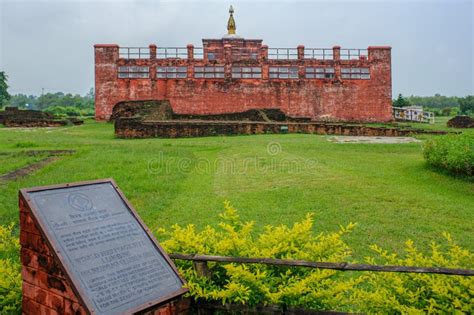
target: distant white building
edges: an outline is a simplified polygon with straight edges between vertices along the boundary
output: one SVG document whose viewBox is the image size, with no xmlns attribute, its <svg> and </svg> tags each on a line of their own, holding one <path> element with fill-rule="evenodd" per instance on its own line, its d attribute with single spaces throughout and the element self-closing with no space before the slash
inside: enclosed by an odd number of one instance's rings
<svg viewBox="0 0 474 315">
<path fill-rule="evenodd" d="M 422 106 L 408 106 L 406 107 L 393 107 L 393 115 L 396 120 L 403 121 L 409 121 L 425 123 L 429 123 L 431 124 L 435 122 L 435 117 L 433 112 L 424 111 Z"/>
</svg>

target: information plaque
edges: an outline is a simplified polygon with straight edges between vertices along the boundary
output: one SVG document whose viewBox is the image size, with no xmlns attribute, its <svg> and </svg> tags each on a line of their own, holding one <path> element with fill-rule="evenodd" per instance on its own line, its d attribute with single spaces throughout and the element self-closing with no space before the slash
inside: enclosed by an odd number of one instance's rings
<svg viewBox="0 0 474 315">
<path fill-rule="evenodd" d="M 30 208 L 46 238 L 60 262 L 78 294 L 88 310 L 93 314 L 120 314 L 136 312 L 181 295 L 187 291 L 183 286 L 184 282 L 180 277 L 173 263 L 150 233 L 112 179 L 98 181 L 28 189 L 24 189 L 20 192 Z"/>
</svg>

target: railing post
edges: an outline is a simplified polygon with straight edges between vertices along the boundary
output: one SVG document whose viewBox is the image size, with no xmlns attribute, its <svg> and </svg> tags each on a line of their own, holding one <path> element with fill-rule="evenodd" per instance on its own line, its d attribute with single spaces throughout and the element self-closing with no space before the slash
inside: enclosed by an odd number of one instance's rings
<svg viewBox="0 0 474 315">
<path fill-rule="evenodd" d="M 266 45 L 262 45 L 260 49 L 260 60 L 262 68 L 262 80 L 268 80 L 269 76 L 269 67 L 267 63 L 266 62 L 268 59 L 268 46 Z"/>
<path fill-rule="evenodd" d="M 260 51 L 260 59 L 263 61 L 268 60 L 268 46 L 266 45 L 262 45 Z"/>
<path fill-rule="evenodd" d="M 298 60 L 302 60 L 304 59 L 305 51 L 305 47 L 304 45 L 300 45 L 298 46 L 297 47 L 297 58 Z"/>
<path fill-rule="evenodd" d="M 193 266 L 198 276 L 207 278 L 211 278 L 211 272 L 208 266 L 206 261 L 193 261 Z"/>
<path fill-rule="evenodd" d="M 187 56 L 188 60 L 187 73 L 187 78 L 190 79 L 194 77 L 194 45 L 190 44 L 188 44 L 187 47 Z"/>
<path fill-rule="evenodd" d="M 305 49 L 304 45 L 298 45 L 297 48 L 297 57 L 298 61 L 304 61 Z M 298 68 L 298 78 L 300 79 L 305 78 L 305 69 L 304 65 L 300 64 Z"/>
<path fill-rule="evenodd" d="M 149 45 L 150 55 L 150 60 L 154 61 L 155 59 L 156 61 L 156 54 L 157 46 L 155 44 L 151 44 Z"/>
<path fill-rule="evenodd" d="M 335 72 L 335 79 L 336 81 L 340 81 L 341 79 L 341 75 L 340 56 L 340 51 L 341 47 L 339 46 L 333 46 L 333 57 Z"/>
<path fill-rule="evenodd" d="M 149 72 L 150 74 L 150 78 L 151 80 L 155 80 L 156 78 L 156 62 L 155 64 L 156 58 L 156 52 L 157 46 L 154 44 L 150 44 L 149 47 L 149 60 L 150 62 L 148 64 L 150 68 Z"/>
<path fill-rule="evenodd" d="M 187 47 L 187 56 L 188 60 L 193 60 L 194 58 L 194 45 L 192 44 L 188 44 Z"/>
</svg>

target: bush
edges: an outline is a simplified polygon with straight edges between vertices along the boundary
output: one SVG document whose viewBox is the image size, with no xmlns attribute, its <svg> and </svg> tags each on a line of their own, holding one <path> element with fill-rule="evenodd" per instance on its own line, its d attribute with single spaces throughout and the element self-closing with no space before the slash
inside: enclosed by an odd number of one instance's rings
<svg viewBox="0 0 474 315">
<path fill-rule="evenodd" d="M 452 173 L 461 174 L 469 176 L 472 176 L 474 171 L 474 134 L 460 134 L 458 135 L 449 135 L 430 140 L 425 143 L 423 149 L 423 154 L 427 162 L 431 165 L 448 171 Z"/>
<path fill-rule="evenodd" d="M 368 272 L 362 274 L 359 278 L 365 286 L 355 289 L 351 301 L 361 310 L 368 313 L 387 314 L 452 314 L 461 313 L 472 314 L 474 310 L 474 304 L 472 303 L 474 282 L 472 277 L 425 274 L 379 273 Z M 443 235 L 446 240 L 445 250 L 441 250 L 440 246 L 432 241 L 429 255 L 425 255 L 418 251 L 411 240 L 406 242 L 405 257 L 399 257 L 395 254 L 391 254 L 374 245 L 370 247 L 378 258 L 366 258 L 368 264 L 375 264 L 398 265 L 432 267 L 471 268 L 474 260 L 474 255 L 467 250 L 461 248 L 454 242 L 449 234 L 445 233 Z"/>
<path fill-rule="evenodd" d="M 70 117 L 89 116 L 94 116 L 95 113 L 93 108 L 91 109 L 83 109 L 73 106 L 52 106 L 45 109 L 44 108 L 44 112 L 50 113 L 58 117 Z"/>
<path fill-rule="evenodd" d="M 0 314 L 21 314 L 21 265 L 19 261 L 19 243 L 18 238 L 14 236 L 13 229 L 14 225 L 12 224 L 8 226 L 0 226 Z"/>
<path fill-rule="evenodd" d="M 419 313 L 436 312 L 447 313 L 472 311 L 472 289 L 474 281 L 468 277 L 420 274 L 379 273 L 369 272 L 362 273 L 304 268 L 248 264 L 228 264 L 208 263 L 211 273 L 210 278 L 201 277 L 197 275 L 191 262 L 177 260 L 177 266 L 187 281 L 190 296 L 197 300 L 217 301 L 223 303 L 234 303 L 252 306 L 259 304 L 276 304 L 282 308 L 295 307 L 317 310 L 331 310 L 357 312 L 398 314 L 403 313 Z M 161 243 L 168 252 L 181 253 L 249 257 L 262 257 L 336 262 L 349 261 L 351 252 L 342 237 L 353 229 L 354 223 L 335 232 L 314 234 L 313 229 L 313 220 L 311 214 L 291 227 L 283 226 L 273 227 L 267 226 L 264 232 L 257 236 L 253 236 L 253 222 L 242 222 L 233 208 L 227 202 L 218 231 L 210 226 L 199 232 L 192 224 L 185 227 L 174 225 L 171 231 L 160 230 L 161 235 L 169 238 Z M 446 233 L 447 251 L 441 251 L 438 245 L 433 243 L 430 255 L 426 256 L 418 252 L 411 241 L 407 241 L 405 258 L 390 254 L 376 246 L 371 246 L 377 258 L 367 258 L 368 263 L 427 266 L 462 267 L 472 267 L 474 256 L 469 252 L 457 246 Z"/>
</svg>

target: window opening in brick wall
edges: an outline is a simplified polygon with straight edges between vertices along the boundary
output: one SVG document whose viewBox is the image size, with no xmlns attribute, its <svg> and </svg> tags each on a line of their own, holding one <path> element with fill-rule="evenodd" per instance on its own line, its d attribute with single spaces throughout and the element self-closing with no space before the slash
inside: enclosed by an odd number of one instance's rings
<svg viewBox="0 0 474 315">
<path fill-rule="evenodd" d="M 121 78 L 149 78 L 149 67 L 147 66 L 119 66 L 118 69 L 118 77 Z"/>
<path fill-rule="evenodd" d="M 270 67 L 269 70 L 269 77 L 272 79 L 297 79 L 298 77 L 298 67 Z"/>
<path fill-rule="evenodd" d="M 183 66 L 185 67 L 157 67 L 156 72 L 157 70 L 156 77 L 159 78 L 186 78 L 187 76 L 187 67 Z"/>
<path fill-rule="evenodd" d="M 370 72 L 369 68 L 341 68 L 341 78 L 344 79 L 370 79 Z"/>
<path fill-rule="evenodd" d="M 319 79 L 325 79 L 325 78 L 329 79 L 334 78 L 334 72 L 335 74 L 334 68 L 312 67 L 306 67 L 305 70 L 305 77 L 309 79 L 314 79 L 312 78 Z"/>
<path fill-rule="evenodd" d="M 206 66 L 204 67 L 194 67 L 194 77 L 197 78 L 224 78 L 224 67 L 222 66 Z"/>
<path fill-rule="evenodd" d="M 232 67 L 232 78 L 261 78 L 262 76 L 262 71 L 261 67 Z"/>
</svg>

